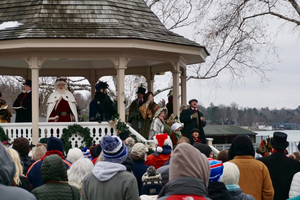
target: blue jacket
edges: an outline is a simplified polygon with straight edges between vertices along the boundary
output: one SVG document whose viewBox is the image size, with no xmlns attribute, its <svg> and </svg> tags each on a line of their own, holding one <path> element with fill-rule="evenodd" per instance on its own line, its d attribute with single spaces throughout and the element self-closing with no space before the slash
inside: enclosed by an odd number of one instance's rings
<svg viewBox="0 0 300 200">
<path fill-rule="evenodd" d="M 134 159 L 134 164 L 132 168 L 132 171 L 134 175 L 136 178 L 138 185 L 139 195 L 141 195 L 142 181 L 142 179 L 141 181 L 143 175 L 147 170 L 149 166 L 147 166 L 144 162 L 144 160 L 135 161 Z"/>
</svg>

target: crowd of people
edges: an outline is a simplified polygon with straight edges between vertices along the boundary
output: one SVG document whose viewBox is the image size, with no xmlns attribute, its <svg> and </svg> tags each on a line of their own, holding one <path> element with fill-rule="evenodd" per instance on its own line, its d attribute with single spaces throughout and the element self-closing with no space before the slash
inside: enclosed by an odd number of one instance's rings
<svg viewBox="0 0 300 200">
<path fill-rule="evenodd" d="M 255 151 L 251 139 L 246 135 L 239 135 L 233 141 L 228 151 L 223 150 L 217 155 L 213 155 L 211 147 L 205 144 L 191 140 L 184 136 L 178 139 L 175 146 L 167 133 L 154 135 L 154 140 L 156 145 L 153 153 L 149 154 L 149 147 L 142 143 L 136 142 L 127 134 L 116 136 L 105 135 L 97 145 L 85 149 L 73 148 L 66 153 L 62 142 L 58 137 L 41 138 L 37 145 L 31 146 L 26 138 L 16 138 L 12 144 L 0 145 L 0 185 L 1 199 L 39 199 L 43 200 L 54 199 L 74 200 L 103 199 L 145 200 L 152 199 L 183 199 L 242 200 L 268 200 L 299 199 L 300 195 L 299 185 L 300 179 L 300 161 L 285 154 L 288 145 L 286 133 L 280 132 L 275 132 L 270 140 L 272 150 L 271 154 L 255 159 Z M 298 144 L 299 151 L 294 154 L 300 153 L 300 143 Z"/>
</svg>

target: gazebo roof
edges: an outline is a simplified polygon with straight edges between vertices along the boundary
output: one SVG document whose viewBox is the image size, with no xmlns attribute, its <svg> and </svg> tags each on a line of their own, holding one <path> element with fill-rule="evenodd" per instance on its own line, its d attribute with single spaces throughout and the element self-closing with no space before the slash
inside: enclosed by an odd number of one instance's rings
<svg viewBox="0 0 300 200">
<path fill-rule="evenodd" d="M 76 39 L 80 38 L 115 39 L 135 39 L 161 42 L 205 48 L 197 43 L 185 38 L 166 29 L 156 16 L 142 0 L 0 0 L 0 24 L 7 22 L 18 22 L 19 26 L 0 30 L 0 40 L 20 39 L 53 38 L 69 38 Z"/>
</svg>

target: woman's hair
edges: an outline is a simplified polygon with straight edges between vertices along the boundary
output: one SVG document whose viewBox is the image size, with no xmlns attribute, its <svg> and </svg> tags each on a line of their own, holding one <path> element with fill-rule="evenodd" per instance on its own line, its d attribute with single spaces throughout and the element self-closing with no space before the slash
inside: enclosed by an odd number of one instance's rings
<svg viewBox="0 0 300 200">
<path fill-rule="evenodd" d="M 19 176 L 25 176 L 21 173 L 23 173 L 23 167 L 22 167 L 19 155 L 17 151 L 13 149 L 9 148 L 6 149 L 9 154 L 12 158 L 14 162 L 16 168 L 16 172 L 13 179 L 16 184 L 16 185 L 20 185 L 21 182 Z"/>
<path fill-rule="evenodd" d="M 81 189 L 83 181 L 83 180 L 87 174 L 91 172 L 94 166 L 90 159 L 86 158 L 81 158 L 79 159 L 71 165 L 70 169 L 67 171 L 68 177 L 68 183 L 78 188 L 79 189 Z"/>
<path fill-rule="evenodd" d="M 152 92 L 150 91 L 146 93 L 143 98 L 143 102 L 146 103 L 148 100 L 148 96 L 149 98 L 150 94 L 154 97 Z M 150 103 L 148 108 L 150 109 L 153 115 L 154 115 L 154 108 L 155 104 L 153 100 L 153 103 Z"/>
</svg>

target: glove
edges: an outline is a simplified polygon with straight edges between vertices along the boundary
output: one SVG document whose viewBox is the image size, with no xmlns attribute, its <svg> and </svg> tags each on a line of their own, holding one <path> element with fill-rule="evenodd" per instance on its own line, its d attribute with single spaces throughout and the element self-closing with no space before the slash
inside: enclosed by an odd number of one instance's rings
<svg viewBox="0 0 300 200">
<path fill-rule="evenodd" d="M 152 99 L 148 99 L 146 103 L 146 107 L 147 109 L 150 103 L 151 103 Z"/>
<path fill-rule="evenodd" d="M 197 113 L 195 113 L 191 115 L 191 117 L 192 119 L 197 118 Z"/>
</svg>

